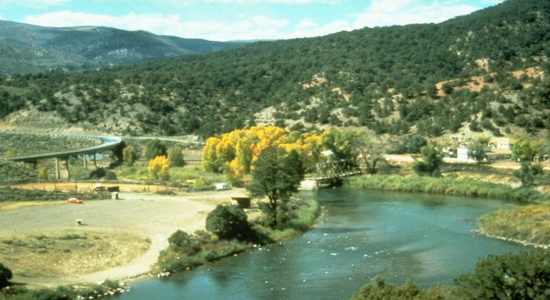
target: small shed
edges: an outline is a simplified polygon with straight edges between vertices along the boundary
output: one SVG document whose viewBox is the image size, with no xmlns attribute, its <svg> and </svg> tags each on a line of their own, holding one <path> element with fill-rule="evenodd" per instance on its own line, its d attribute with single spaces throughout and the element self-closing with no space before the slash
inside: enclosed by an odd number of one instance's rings
<svg viewBox="0 0 550 300">
<path fill-rule="evenodd" d="M 226 183 L 216 183 L 216 190 L 227 190 L 229 189 L 229 185 Z"/>
<path fill-rule="evenodd" d="M 231 199 L 231 203 L 232 205 L 236 205 L 244 209 L 245 208 L 250 208 L 251 206 L 251 198 L 247 196 L 232 196 Z"/>
</svg>

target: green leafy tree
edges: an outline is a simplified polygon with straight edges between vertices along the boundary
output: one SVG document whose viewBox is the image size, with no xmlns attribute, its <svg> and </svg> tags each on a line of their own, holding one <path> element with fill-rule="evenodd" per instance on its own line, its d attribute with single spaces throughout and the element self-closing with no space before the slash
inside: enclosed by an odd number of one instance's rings
<svg viewBox="0 0 550 300">
<path fill-rule="evenodd" d="M 0 289 L 1 289 L 9 285 L 9 280 L 12 279 L 13 275 L 12 271 L 4 265 L 1 262 L 0 264 Z"/>
<path fill-rule="evenodd" d="M 43 180 L 48 180 L 48 169 L 45 167 L 41 167 L 40 169 L 39 167 L 38 174 L 39 178 Z"/>
<path fill-rule="evenodd" d="M 137 161 L 138 157 L 137 153 L 133 147 L 129 146 L 128 146 L 123 149 L 123 165 L 127 167 L 129 167 L 131 166 Z"/>
<path fill-rule="evenodd" d="M 408 281 L 401 286 L 395 286 L 388 283 L 378 275 L 374 279 L 373 283 L 366 285 L 361 288 L 360 292 L 353 295 L 349 300 L 399 300 L 403 299 L 412 300 L 441 300 L 450 299 L 447 292 L 442 289 L 443 288 L 437 287 L 431 288 L 427 290 L 422 290 L 414 283 Z"/>
<path fill-rule="evenodd" d="M 185 166 L 185 163 L 183 154 L 181 149 L 177 147 L 173 147 L 173 148 L 168 149 L 168 158 L 170 166 L 177 167 L 181 167 Z"/>
<path fill-rule="evenodd" d="M 166 145 L 161 142 L 160 140 L 156 139 L 149 141 L 146 146 L 145 158 L 149 161 L 153 159 L 158 156 L 167 156 L 167 149 Z"/>
<path fill-rule="evenodd" d="M 547 250 L 534 250 L 530 252 L 523 251 L 518 254 L 509 253 L 500 255 L 490 255 L 486 258 L 478 261 L 473 271 L 455 279 L 461 290 L 462 299 L 474 299 L 478 300 L 491 299 L 549 299 L 550 295 L 550 256 Z"/>
<path fill-rule="evenodd" d="M 525 161 L 523 161 L 522 160 L 520 169 L 513 172 L 513 175 L 517 177 L 521 182 L 523 187 L 529 187 L 533 185 L 535 176 L 542 173 L 542 168 L 538 165 L 533 165 L 529 162 Z"/>
<path fill-rule="evenodd" d="M 488 157 L 485 151 L 485 145 L 482 141 L 478 140 L 477 141 L 470 145 L 468 148 L 467 154 L 468 158 L 475 160 L 479 166 L 487 157 Z"/>
<path fill-rule="evenodd" d="M 422 161 L 418 161 L 413 164 L 413 170 L 419 175 L 428 175 L 436 177 L 440 175 L 439 170 L 440 166 L 442 162 L 442 156 L 440 150 L 437 149 L 435 145 L 428 145 L 421 148 Z"/>
<path fill-rule="evenodd" d="M 267 225 L 271 227 L 281 227 L 285 224 L 283 218 L 285 211 L 279 212 L 279 207 L 283 208 L 287 208 L 287 204 L 290 200 L 292 194 L 297 192 L 299 184 L 303 178 L 303 171 L 295 166 L 295 156 L 288 155 L 283 149 L 273 146 L 269 146 L 258 154 L 257 160 L 253 163 L 252 180 L 246 187 L 253 197 L 268 197 L 268 204 L 263 208 L 267 216 Z"/>
<path fill-rule="evenodd" d="M 515 143 L 512 148 L 511 158 L 515 160 L 524 161 L 531 161 L 536 154 L 536 149 L 532 146 L 530 142 L 522 139 L 518 139 Z"/>
<path fill-rule="evenodd" d="M 425 138 L 420 135 L 416 134 L 411 134 L 413 135 L 408 135 L 403 138 L 401 143 L 398 143 L 397 146 L 393 152 L 398 154 L 411 153 L 419 153 L 421 148 L 427 145 L 427 142 Z"/>
<path fill-rule="evenodd" d="M 442 85 L 442 88 L 443 92 L 447 95 L 449 95 L 454 92 L 452 91 L 454 90 L 453 85 L 447 82 Z"/>
<path fill-rule="evenodd" d="M 244 240 L 249 236 L 250 230 L 246 214 L 242 208 L 236 205 L 218 205 L 214 210 L 209 213 L 206 219 L 206 230 L 207 230 L 215 234 L 221 239 L 229 240 L 233 239 Z"/>
</svg>

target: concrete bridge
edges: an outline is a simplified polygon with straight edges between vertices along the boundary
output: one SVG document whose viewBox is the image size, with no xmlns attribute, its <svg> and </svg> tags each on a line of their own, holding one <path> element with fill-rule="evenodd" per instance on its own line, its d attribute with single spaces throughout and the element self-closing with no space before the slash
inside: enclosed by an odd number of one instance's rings
<svg viewBox="0 0 550 300">
<path fill-rule="evenodd" d="M 32 163 L 35 169 L 37 162 L 41 160 L 55 159 L 56 165 L 56 179 L 59 179 L 60 175 L 59 168 L 59 160 L 65 160 L 65 165 L 69 173 L 69 165 L 68 161 L 70 157 L 82 156 L 86 168 L 87 166 L 87 155 L 94 155 L 95 158 L 97 155 L 106 151 L 112 151 L 118 160 L 123 160 L 122 151 L 125 145 L 123 140 L 119 137 L 98 136 L 78 135 L 54 134 L 47 134 L 54 137 L 64 137 L 84 139 L 91 139 L 100 141 L 102 143 L 96 146 L 73 150 L 28 155 L 5 158 L 7 160 L 18 162 Z M 94 166 L 97 168 L 96 160 L 94 159 Z"/>
</svg>

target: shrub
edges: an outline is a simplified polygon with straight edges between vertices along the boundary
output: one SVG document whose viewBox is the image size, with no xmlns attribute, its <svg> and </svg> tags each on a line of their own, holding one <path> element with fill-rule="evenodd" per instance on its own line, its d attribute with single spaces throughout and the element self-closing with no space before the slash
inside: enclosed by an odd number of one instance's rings
<svg viewBox="0 0 550 300">
<path fill-rule="evenodd" d="M 537 250 L 530 252 L 523 251 L 518 254 L 509 253 L 501 255 L 490 255 L 486 258 L 479 261 L 476 265 L 474 271 L 456 278 L 455 281 L 461 288 L 464 299 L 548 299 L 550 296 L 550 256 L 547 250 Z"/>
<path fill-rule="evenodd" d="M 4 287 L 9 285 L 9 280 L 12 279 L 13 275 L 12 271 L 1 263 L 0 264 L 0 289 Z"/>
<path fill-rule="evenodd" d="M 221 239 L 227 240 L 236 238 L 240 240 L 246 240 L 250 234 L 250 228 L 247 220 L 247 216 L 243 209 L 235 205 L 218 205 L 214 210 L 209 213 L 206 219 L 206 229 L 215 234 Z"/>
</svg>

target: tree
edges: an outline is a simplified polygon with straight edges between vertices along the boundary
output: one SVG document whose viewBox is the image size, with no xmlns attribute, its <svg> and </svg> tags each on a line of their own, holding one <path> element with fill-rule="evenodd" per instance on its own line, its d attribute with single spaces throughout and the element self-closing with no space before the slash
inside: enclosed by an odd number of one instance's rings
<svg viewBox="0 0 550 300">
<path fill-rule="evenodd" d="M 185 163 L 183 154 L 181 149 L 177 147 L 173 147 L 173 148 L 168 149 L 168 158 L 170 166 L 177 167 L 181 167 L 185 166 Z"/>
<path fill-rule="evenodd" d="M 427 142 L 425 138 L 424 139 L 421 135 L 415 134 L 411 134 L 413 135 L 408 135 L 404 137 L 402 143 L 398 144 L 394 152 L 398 154 L 411 153 L 419 153 L 421 148 L 426 145 L 427 145 Z"/>
<path fill-rule="evenodd" d="M 12 271 L 1 263 L 0 264 L 0 289 L 1 289 L 9 285 L 9 280 L 12 279 L 13 275 Z"/>
<path fill-rule="evenodd" d="M 520 169 L 513 172 L 513 175 L 520 179 L 522 186 L 527 187 L 532 186 L 534 182 L 534 177 L 539 174 L 543 172 L 541 167 L 537 165 L 533 165 L 529 162 L 525 161 L 523 161 L 522 160 Z"/>
<path fill-rule="evenodd" d="M 166 156 L 167 154 L 167 147 L 160 140 L 156 139 L 149 141 L 146 146 L 145 158 L 149 161 L 153 159 L 158 156 Z"/>
<path fill-rule="evenodd" d="M 514 160 L 525 161 L 531 161 L 535 155 L 537 153 L 536 152 L 535 148 L 531 146 L 530 142 L 522 139 L 518 139 L 515 143 L 512 148 L 511 158 Z"/>
<path fill-rule="evenodd" d="M 418 161 L 413 164 L 413 169 L 418 175 L 422 175 L 439 176 L 439 168 L 442 162 L 442 156 L 439 150 L 433 145 L 428 145 L 421 148 L 422 161 Z"/>
<path fill-rule="evenodd" d="M 474 159 L 477 163 L 480 166 L 481 162 L 487 159 L 487 155 L 485 151 L 485 145 L 482 140 L 478 139 L 472 144 L 468 147 L 467 155 L 469 159 Z"/>
<path fill-rule="evenodd" d="M 158 179 L 165 180 L 169 180 L 169 169 L 170 165 L 167 157 L 165 156 L 156 156 L 156 157 L 149 161 L 149 164 L 147 169 L 152 179 L 156 180 Z"/>
<path fill-rule="evenodd" d="M 442 87 L 443 92 L 447 95 L 449 95 L 453 92 L 454 88 L 453 88 L 452 84 L 451 84 L 447 82 L 443 84 Z"/>
<path fill-rule="evenodd" d="M 388 283 L 382 278 L 380 276 L 376 276 L 373 282 L 362 287 L 359 293 L 354 294 L 349 300 L 399 300 L 403 299 L 414 300 L 440 300 L 449 299 L 446 292 L 440 287 L 436 287 L 426 290 L 422 290 L 414 283 L 408 281 L 401 286 L 395 286 Z"/>
<path fill-rule="evenodd" d="M 48 180 L 48 169 L 45 167 L 41 167 L 40 169 L 39 167 L 38 174 L 39 178 L 43 180 Z"/>
<path fill-rule="evenodd" d="M 357 140 L 357 145 L 356 145 L 359 155 L 362 159 L 366 166 L 366 172 L 369 174 L 373 174 L 377 172 L 376 168 L 379 161 L 384 161 L 384 157 L 388 144 L 387 140 L 377 139 L 364 135 L 363 138 Z"/>
<path fill-rule="evenodd" d="M 283 149 L 271 145 L 260 152 L 256 160 L 253 164 L 252 176 L 252 180 L 246 187 L 253 197 L 268 197 L 268 204 L 263 208 L 267 216 L 267 225 L 274 228 L 283 226 L 285 211 L 280 212 L 279 208 L 286 208 L 286 205 L 290 200 L 292 194 L 298 191 L 298 187 L 303 177 L 303 171 L 295 166 L 296 157 L 288 155 Z"/>
<path fill-rule="evenodd" d="M 490 255 L 486 258 L 478 261 L 473 271 L 469 273 L 456 278 L 455 282 L 459 285 L 463 299 L 536 299 L 547 299 L 550 295 L 550 257 L 547 250 L 534 250 L 530 252 L 523 251 L 518 254 L 508 253 L 500 255 Z"/>
<path fill-rule="evenodd" d="M 134 148 L 130 146 L 128 146 L 123 149 L 123 165 L 127 167 L 129 167 L 133 165 L 136 161 L 138 157 L 138 156 Z"/>
<path fill-rule="evenodd" d="M 246 214 L 242 208 L 236 205 L 218 205 L 214 210 L 209 213 L 206 219 L 206 230 L 207 230 L 215 234 L 221 239 L 230 240 L 235 238 L 239 240 L 244 240 L 249 236 L 250 230 Z"/>
</svg>

